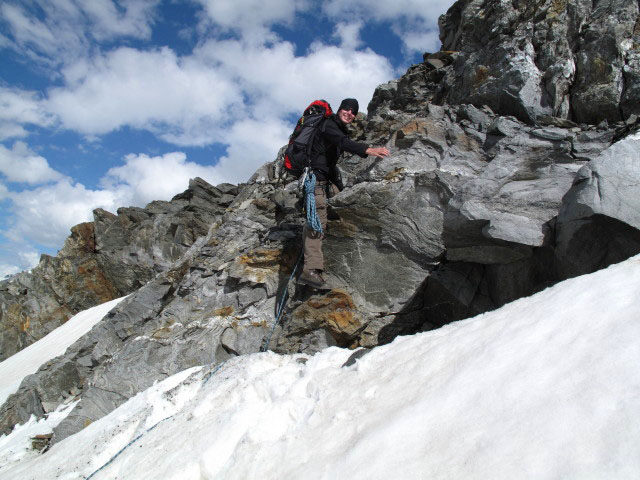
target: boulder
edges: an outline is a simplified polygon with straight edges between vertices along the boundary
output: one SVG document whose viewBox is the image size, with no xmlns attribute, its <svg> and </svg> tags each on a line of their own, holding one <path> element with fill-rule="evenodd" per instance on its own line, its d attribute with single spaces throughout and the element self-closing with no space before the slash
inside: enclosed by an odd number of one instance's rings
<svg viewBox="0 0 640 480">
<path fill-rule="evenodd" d="M 640 196 L 637 191 L 640 180 L 640 133 L 636 133 L 611 146 L 582 168 L 576 176 L 572 186 L 563 199 L 556 226 L 557 257 L 562 276 L 569 277 L 592 272 L 623 260 L 640 252 Z"/>
</svg>

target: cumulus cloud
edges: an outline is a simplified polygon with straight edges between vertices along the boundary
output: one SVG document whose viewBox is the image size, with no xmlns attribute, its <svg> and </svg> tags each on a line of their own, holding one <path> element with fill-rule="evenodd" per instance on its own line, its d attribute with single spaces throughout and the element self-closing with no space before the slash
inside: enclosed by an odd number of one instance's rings
<svg viewBox="0 0 640 480">
<path fill-rule="evenodd" d="M 79 182 L 74 182 L 69 178 L 60 176 L 56 182 L 17 192 L 9 191 L 0 184 L 0 201 L 4 192 L 5 198 L 12 202 L 10 209 L 12 213 L 11 224 L 3 234 L 6 239 L 17 244 L 33 243 L 51 247 L 60 247 L 69 233 L 71 227 L 79 223 L 92 220 L 92 212 L 96 207 L 115 212 L 120 206 L 143 206 L 154 200 L 169 200 L 174 196 L 187 188 L 189 179 L 199 176 L 214 184 L 220 183 L 222 179 L 221 171 L 218 167 L 206 166 L 187 161 L 185 153 L 175 152 L 159 156 L 137 155 L 131 154 L 126 156 L 122 165 L 110 169 L 99 182 L 100 189 L 89 189 Z"/>
<path fill-rule="evenodd" d="M 5 260 L 13 261 L 13 264 L 5 262 L 1 250 L 0 251 L 0 280 L 24 270 L 28 270 L 36 266 L 39 262 L 40 254 L 34 250 L 29 249 L 25 250 L 18 246 L 15 253 Z"/>
<path fill-rule="evenodd" d="M 39 63 L 53 67 L 88 55 L 92 49 L 92 42 L 109 41 L 124 37 L 144 39 L 150 37 L 156 9 L 161 0 L 108 0 L 94 1 L 72 0 L 34 0 L 27 2 L 16 0 L 8 0 L 0 4 L 0 24 L 4 25 L 9 44 L 21 55 L 26 55 Z"/>
<path fill-rule="evenodd" d="M 192 55 L 180 56 L 168 48 L 151 51 L 141 51 L 129 48 L 120 48 L 90 61 L 82 60 L 64 70 L 65 86 L 52 89 L 46 102 L 46 109 L 56 116 L 64 127 L 88 135 L 101 135 L 126 126 L 151 131 L 164 140 L 179 146 L 200 146 L 215 143 L 230 145 L 229 134 L 235 123 L 247 118 L 278 123 L 286 116 L 298 112 L 313 98 L 332 98 L 337 101 L 346 96 L 360 98 L 364 103 L 370 99 L 376 86 L 390 78 L 394 72 L 387 59 L 368 49 L 355 50 L 351 47 L 314 44 L 307 56 L 296 56 L 293 45 L 284 41 L 259 45 L 240 40 L 209 40 L 196 49 Z M 353 30 L 350 42 L 355 43 Z M 264 135 L 263 131 L 248 134 Z"/>
<path fill-rule="evenodd" d="M 267 40 L 272 40 L 276 38 L 269 30 L 272 25 L 279 24 L 291 24 L 295 17 L 296 13 L 306 11 L 313 3 L 309 0 L 271 0 L 266 3 L 262 0 L 195 0 L 203 7 L 206 22 L 216 25 L 224 30 L 238 32 L 245 41 L 261 43 Z"/>
<path fill-rule="evenodd" d="M 341 47 L 351 50 L 355 50 L 363 45 L 360 36 L 360 32 L 364 25 L 362 21 L 359 22 L 347 23 L 341 22 L 336 25 L 334 36 L 340 40 Z"/>
<path fill-rule="evenodd" d="M 45 107 L 41 95 L 35 92 L 0 87 L 0 142 L 10 138 L 25 137 L 28 133 L 24 126 L 28 124 L 44 127 L 55 125 L 55 116 L 48 112 Z"/>
<path fill-rule="evenodd" d="M 328 0 L 322 3 L 323 11 L 330 17 L 335 19 L 350 18 L 381 22 L 391 22 L 394 33 L 403 41 L 405 49 L 411 52 L 433 51 L 439 49 L 440 45 L 437 21 L 439 16 L 455 3 L 455 0 L 398 0 L 391 2 L 381 2 L 377 0 L 352 0 L 348 2 L 341 0 Z"/>
<path fill-rule="evenodd" d="M 38 155 L 28 148 L 26 144 L 18 141 L 14 143 L 13 147 L 9 149 L 0 144 L 0 174 L 4 175 L 9 182 L 16 182 L 34 185 L 61 180 L 63 175 L 51 168 L 45 158 Z"/>
<path fill-rule="evenodd" d="M 14 265 L 10 265 L 5 263 L 0 262 L 0 280 L 1 280 L 7 277 L 7 276 L 15 274 L 21 271 L 21 270 L 18 266 Z"/>
<path fill-rule="evenodd" d="M 202 145 L 211 142 L 214 138 L 203 134 L 202 129 L 210 127 L 212 123 L 225 124 L 230 108 L 242 103 L 242 93 L 233 83 L 214 68 L 189 57 L 180 58 L 168 48 L 151 51 L 141 51 L 129 48 L 120 48 L 102 56 L 97 57 L 90 61 L 83 60 L 63 70 L 67 85 L 50 90 L 46 108 L 58 117 L 65 127 L 85 134 L 100 135 L 125 126 L 152 131 L 160 137 L 166 136 L 178 144 Z"/>
<path fill-rule="evenodd" d="M 228 134 L 230 145 L 227 153 L 213 169 L 220 182 L 238 183 L 247 181 L 252 174 L 264 163 L 274 160 L 279 149 L 285 143 L 288 136 L 291 132 L 291 125 L 283 121 L 270 121 L 250 119 L 245 119 L 235 124 Z"/>
<path fill-rule="evenodd" d="M 153 157 L 143 154 L 138 155 L 132 154 L 126 156 L 124 165 L 112 168 L 107 173 L 100 183 L 101 187 L 110 192 L 116 192 L 118 200 L 124 204 L 142 206 L 154 200 L 169 200 L 175 195 L 185 190 L 190 179 L 200 177 L 213 184 L 221 183 L 219 173 L 215 167 L 201 165 L 194 162 L 188 162 L 185 154 L 181 152 L 174 152 L 159 156 Z"/>
<path fill-rule="evenodd" d="M 91 190 L 79 183 L 75 183 L 70 179 L 66 178 L 53 184 L 9 194 L 13 203 L 12 210 L 12 224 L 4 234 L 6 238 L 13 242 L 21 243 L 26 241 L 43 245 L 47 247 L 60 247 L 64 239 L 68 236 L 70 227 L 78 223 L 92 220 L 92 209 L 100 207 L 111 211 L 120 206 L 116 193 L 105 190 Z"/>
<path fill-rule="evenodd" d="M 427 52 L 431 52 L 439 50 L 440 44 L 439 34 L 437 30 L 429 30 L 423 31 L 415 29 L 414 30 L 402 35 L 403 41 L 405 48 L 408 52 L 417 52 L 422 53 Z"/>
<path fill-rule="evenodd" d="M 347 96 L 358 97 L 366 101 L 370 99 L 377 85 L 388 80 L 394 72 L 388 60 L 369 49 L 357 50 L 319 43 L 314 43 L 306 56 L 295 56 L 293 45 L 287 42 L 280 42 L 276 44 L 256 46 L 237 40 L 207 42 L 194 53 L 204 61 L 219 65 L 219 69 L 231 78 L 249 94 L 248 105 L 263 108 L 266 102 L 271 106 L 270 110 L 253 109 L 256 118 L 272 115 L 283 115 L 299 111 L 310 100 L 317 97 L 339 99 Z"/>
</svg>

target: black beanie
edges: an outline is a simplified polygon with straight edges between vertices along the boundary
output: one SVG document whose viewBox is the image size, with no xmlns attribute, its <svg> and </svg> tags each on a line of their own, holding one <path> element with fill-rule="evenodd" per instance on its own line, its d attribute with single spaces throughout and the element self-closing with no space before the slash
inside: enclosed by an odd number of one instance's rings
<svg viewBox="0 0 640 480">
<path fill-rule="evenodd" d="M 350 109 L 354 115 L 357 115 L 358 111 L 359 105 L 357 100 L 352 98 L 347 98 L 342 101 L 338 109 L 338 110 L 345 109 L 343 110 L 348 110 Z"/>
</svg>

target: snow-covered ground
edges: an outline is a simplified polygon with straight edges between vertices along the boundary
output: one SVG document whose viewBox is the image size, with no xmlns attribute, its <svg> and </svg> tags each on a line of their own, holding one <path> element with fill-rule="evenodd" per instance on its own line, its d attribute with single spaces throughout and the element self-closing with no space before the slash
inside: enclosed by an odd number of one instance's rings
<svg viewBox="0 0 640 480">
<path fill-rule="evenodd" d="M 63 354 L 67 348 L 87 332 L 125 297 L 122 297 L 80 312 L 46 336 L 0 363 L 0 406 L 9 395 L 16 392 L 23 378 L 28 375 L 35 373 L 42 364 L 51 359 Z"/>
<path fill-rule="evenodd" d="M 564 282 L 543 292 L 466 321 L 454 323 L 436 331 L 396 339 L 392 344 L 374 349 L 349 366 L 342 366 L 354 352 L 332 347 L 310 358 L 302 355 L 286 356 L 264 353 L 235 358 L 219 367 L 201 367 L 182 372 L 137 395 L 112 413 L 54 447 L 44 455 L 24 454 L 18 462 L 13 438 L 23 428 L 0 440 L 0 477 L 4 479 L 255 479 L 539 479 L 640 479 L 640 256 L 599 272 Z M 14 447 L 13 457 L 2 453 Z"/>
</svg>

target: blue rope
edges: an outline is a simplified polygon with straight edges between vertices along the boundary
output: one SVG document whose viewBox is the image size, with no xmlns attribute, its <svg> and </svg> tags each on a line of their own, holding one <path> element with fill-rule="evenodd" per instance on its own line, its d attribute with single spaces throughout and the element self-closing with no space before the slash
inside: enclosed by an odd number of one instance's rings
<svg viewBox="0 0 640 480">
<path fill-rule="evenodd" d="M 268 348 L 271 341 L 272 336 L 277 326 L 284 311 L 284 308 L 289 297 L 288 289 L 288 285 L 295 275 L 298 268 L 304 255 L 304 250 L 300 254 L 298 259 L 284 289 L 282 296 L 278 304 L 276 314 L 276 319 L 273 326 L 264 342 L 260 349 L 261 352 L 266 352 Z"/>
<path fill-rule="evenodd" d="M 305 195 L 305 207 L 308 225 L 315 231 L 322 234 L 322 225 L 316 211 L 315 194 L 315 190 L 316 178 L 314 173 L 310 172 L 306 178 L 304 183 Z"/>
<path fill-rule="evenodd" d="M 174 415 L 168 417 L 161 420 L 136 437 L 132 440 L 126 445 L 117 452 L 110 460 L 87 477 L 85 477 L 85 480 L 89 480 L 95 475 L 113 462 L 119 455 L 136 442 L 146 434 L 154 429 L 160 424 L 167 420 L 171 419 Z"/>
</svg>

